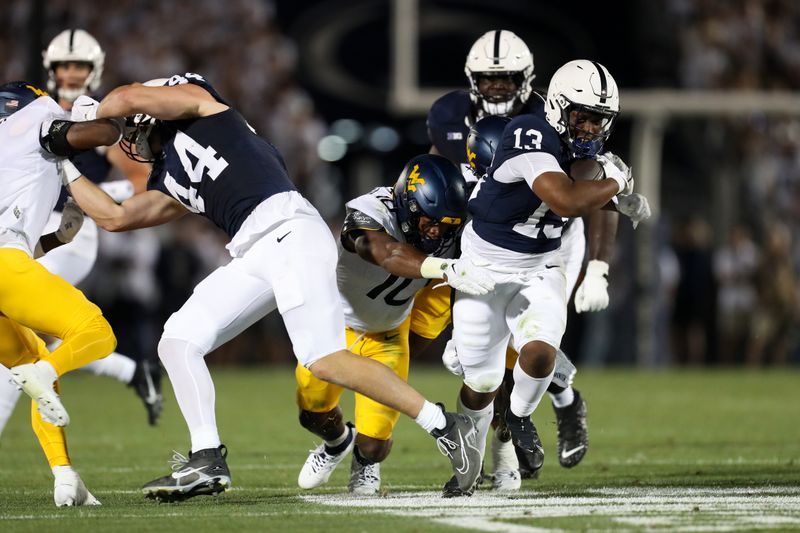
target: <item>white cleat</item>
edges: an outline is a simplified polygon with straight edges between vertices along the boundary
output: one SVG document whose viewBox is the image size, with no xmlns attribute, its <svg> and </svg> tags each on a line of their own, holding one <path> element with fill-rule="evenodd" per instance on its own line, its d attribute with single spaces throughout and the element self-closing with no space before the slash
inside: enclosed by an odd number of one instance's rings
<svg viewBox="0 0 800 533">
<path fill-rule="evenodd" d="M 363 465 L 353 456 L 351 464 L 351 474 L 348 489 L 350 493 L 364 496 L 371 495 L 375 495 L 379 493 L 381 483 L 380 472 L 380 463 L 375 463 Z"/>
<path fill-rule="evenodd" d="M 55 477 L 54 488 L 54 502 L 57 507 L 72 506 L 98 506 L 102 504 L 89 492 L 84 483 L 76 471 L 69 466 L 53 467 Z"/>
<path fill-rule="evenodd" d="M 327 483 L 331 475 L 340 462 L 354 449 L 356 433 L 352 425 L 348 424 L 346 429 L 350 432 L 349 439 L 349 443 L 343 451 L 334 455 L 327 453 L 324 442 L 311 451 L 298 476 L 298 487 L 305 489 L 312 489 Z"/>
<path fill-rule="evenodd" d="M 49 363 L 41 361 L 37 363 L 19 365 L 10 369 L 13 382 L 26 394 L 36 402 L 38 410 L 44 421 L 59 427 L 67 426 L 70 420 L 67 412 L 53 386 L 57 376 Z"/>
<path fill-rule="evenodd" d="M 520 489 L 521 485 L 521 476 L 519 472 L 519 463 L 511 440 L 503 441 L 500 434 L 500 430 L 494 432 L 491 442 L 491 449 L 493 462 L 494 472 L 491 477 L 492 481 L 492 489 L 499 491 L 516 491 Z"/>
</svg>

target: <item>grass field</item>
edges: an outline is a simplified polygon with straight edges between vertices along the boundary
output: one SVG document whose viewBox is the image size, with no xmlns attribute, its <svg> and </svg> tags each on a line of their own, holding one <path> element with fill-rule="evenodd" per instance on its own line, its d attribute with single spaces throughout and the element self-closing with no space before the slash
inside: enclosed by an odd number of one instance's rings
<svg viewBox="0 0 800 533">
<path fill-rule="evenodd" d="M 679 530 L 685 531 L 800 530 L 800 372 L 787 370 L 766 372 L 725 371 L 644 373 L 625 371 L 581 372 L 576 383 L 588 401 L 591 450 L 578 468 L 563 470 L 556 461 L 554 414 L 546 398 L 534 417 L 546 448 L 546 461 L 539 480 L 524 481 L 521 493 L 503 497 L 484 490 L 467 499 L 442 500 L 437 492 L 450 475 L 448 462 L 439 454 L 432 439 L 405 418 L 398 427 L 393 453 L 382 467 L 384 496 L 354 499 L 345 493 L 349 460 L 342 464 L 324 490 L 304 492 L 296 488 L 296 475 L 315 439 L 297 425 L 291 369 L 213 369 L 217 387 L 218 424 L 227 447 L 235 489 L 215 498 L 199 498 L 180 504 L 158 504 L 144 499 L 138 489 L 144 482 L 168 472 L 171 450 L 188 451 L 188 433 L 168 389 L 163 419 L 157 428 L 147 426 L 144 411 L 131 391 L 110 380 L 79 373 L 64 378 L 63 399 L 73 419 L 67 433 L 74 464 L 103 507 L 57 509 L 52 502 L 52 478 L 29 427 L 27 402 L 20 403 L 0 441 L 0 531 L 44 531 L 56 528 L 67 531 L 359 531 L 426 532 L 430 531 Z M 454 405 L 458 381 L 441 369 L 412 368 L 412 382 L 430 397 Z"/>
</svg>

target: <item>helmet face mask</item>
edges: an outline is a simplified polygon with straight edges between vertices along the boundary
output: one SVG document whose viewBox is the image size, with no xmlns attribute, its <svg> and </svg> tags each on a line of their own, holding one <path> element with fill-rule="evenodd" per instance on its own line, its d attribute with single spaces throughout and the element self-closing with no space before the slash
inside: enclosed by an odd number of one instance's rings
<svg viewBox="0 0 800 533">
<path fill-rule="evenodd" d="M 585 60 L 575 60 L 564 65 L 554 74 L 548 90 L 545 111 L 547 121 L 554 128 L 575 158 L 593 158 L 601 152 L 605 142 L 610 135 L 619 112 L 619 93 L 616 83 L 606 68 L 596 62 Z"/>
<path fill-rule="evenodd" d="M 54 38 L 43 53 L 43 65 L 48 73 L 48 89 L 62 99 L 73 102 L 78 97 L 99 88 L 102 77 L 105 55 L 97 40 L 86 31 L 79 29 L 69 29 L 63 31 Z M 81 87 L 73 88 L 59 87 L 59 80 L 56 74 L 57 67 L 65 63 L 75 63 L 88 64 L 91 68 Z"/>
<path fill-rule="evenodd" d="M 531 84 L 535 76 L 533 58 L 532 54 L 523 41 L 512 32 L 505 30 L 494 30 L 488 32 L 479 38 L 470 49 L 465 66 L 465 73 L 470 83 L 470 96 L 474 104 L 478 106 L 479 116 L 490 115 L 509 115 L 517 113 L 533 92 Z M 487 84 L 487 80 L 505 81 L 506 89 L 492 91 Z"/>
<path fill-rule="evenodd" d="M 161 143 L 156 139 L 158 130 L 158 120 L 146 114 L 138 114 L 132 116 L 126 117 L 125 132 L 122 138 L 119 142 L 120 147 L 125 154 L 131 159 L 138 162 L 155 162 L 160 156 L 160 150 L 154 150 L 154 144 Z"/>
<path fill-rule="evenodd" d="M 457 231 L 466 218 L 466 183 L 458 168 L 445 158 L 437 155 L 425 154 L 413 158 L 405 167 L 394 187 L 395 209 L 398 222 L 407 242 L 426 254 L 436 254 L 450 246 L 456 237 Z"/>
</svg>

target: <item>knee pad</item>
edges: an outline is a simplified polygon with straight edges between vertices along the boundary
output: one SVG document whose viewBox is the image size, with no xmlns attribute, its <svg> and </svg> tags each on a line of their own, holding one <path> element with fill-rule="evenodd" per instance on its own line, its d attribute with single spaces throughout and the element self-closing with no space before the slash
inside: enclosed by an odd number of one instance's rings
<svg viewBox="0 0 800 533">
<path fill-rule="evenodd" d="M 471 389 L 476 392 L 482 393 L 486 393 L 494 391 L 498 389 L 502 383 L 505 372 L 505 368 L 495 369 L 471 367 L 464 367 L 464 383 Z"/>
<path fill-rule="evenodd" d="M 187 354 L 195 355 L 202 358 L 206 353 L 199 347 L 189 342 L 175 338 L 168 338 L 162 337 L 159 342 L 157 350 L 160 360 L 166 364 L 168 360 L 180 356 Z"/>
<path fill-rule="evenodd" d="M 193 344 L 203 350 L 204 354 L 210 351 L 216 340 L 218 327 L 216 323 L 201 310 L 193 310 L 193 312 L 186 312 L 182 309 L 172 314 L 165 324 L 164 327 L 162 338 L 166 337 L 175 340 L 180 339 L 187 343 Z"/>
</svg>

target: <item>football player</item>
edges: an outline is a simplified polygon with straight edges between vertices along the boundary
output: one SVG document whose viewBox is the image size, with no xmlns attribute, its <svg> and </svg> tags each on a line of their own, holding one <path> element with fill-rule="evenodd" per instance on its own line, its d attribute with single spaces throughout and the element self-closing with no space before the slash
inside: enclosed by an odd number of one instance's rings
<svg viewBox="0 0 800 533">
<path fill-rule="evenodd" d="M 476 183 L 475 152 L 465 149 L 471 126 L 484 117 L 498 117 L 484 123 L 484 128 L 499 135 L 506 123 L 500 117 L 512 117 L 527 113 L 543 113 L 544 98 L 531 87 L 535 77 L 533 56 L 524 41 L 508 30 L 494 30 L 486 33 L 475 42 L 467 55 L 465 70 L 471 89 L 454 91 L 439 98 L 429 110 L 428 129 L 432 145 L 431 152 L 445 154 L 453 162 L 462 165 L 462 171 L 472 186 Z M 549 390 L 557 417 L 559 461 L 565 468 L 577 465 L 585 454 L 588 443 L 585 402 L 578 391 L 571 387 L 571 377 L 567 380 L 554 379 Z M 607 284 L 608 261 L 616 232 L 617 214 L 607 211 L 594 213 L 590 217 L 590 232 L 593 236 L 593 255 L 576 299 L 577 311 L 600 310 L 608 305 Z M 510 436 L 504 427 L 504 421 L 498 417 L 494 424 L 499 426 L 499 433 L 493 436 L 492 451 L 495 462 L 494 489 L 517 490 L 521 484 L 515 457 L 507 448 Z M 543 450 L 539 447 L 534 457 L 519 452 L 520 470 L 526 477 L 534 476 L 543 463 Z M 513 383 L 512 368 L 517 354 L 510 350 L 505 385 L 498 396 L 497 416 L 506 407 L 507 394 Z M 567 222 L 575 239 L 570 239 L 576 249 L 583 244 L 583 221 L 579 219 Z M 494 151 L 487 144 L 477 143 L 474 148 L 482 152 L 477 155 L 491 160 Z M 454 354 L 452 341 L 444 357 Z"/>
<path fill-rule="evenodd" d="M 3 178 L 0 182 L 0 344 L 0 363 L 10 370 L 11 380 L 33 399 L 32 425 L 55 476 L 54 500 L 57 505 L 98 504 L 70 465 L 62 427 L 69 423 L 69 417 L 58 395 L 58 377 L 112 352 L 117 341 L 98 307 L 88 301 L 80 291 L 33 259 L 71 241 L 81 226 L 82 213 L 68 203 L 56 232 L 43 235 L 43 230 L 61 189 L 60 168 L 62 158 L 99 145 L 112 145 L 121 137 L 121 125 L 105 120 L 76 126 L 67 120 L 67 115 L 46 92 L 27 82 L 12 82 L 0 86 L 0 158 L 3 162 Z M 61 339 L 61 344 L 50 354 L 33 330 Z"/>
<path fill-rule="evenodd" d="M 421 154 L 407 163 L 394 187 L 380 187 L 347 203 L 345 219 L 340 238 L 337 279 L 345 314 L 347 343 L 352 353 L 381 362 L 404 380 L 408 379 L 409 361 L 409 330 L 415 330 L 424 336 L 429 328 L 444 329 L 449 321 L 449 314 L 443 317 L 444 324 L 412 324 L 411 314 L 417 293 L 431 281 L 422 276 L 430 258 L 450 258 L 454 256 L 456 234 L 466 217 L 466 184 L 459 170 L 443 156 Z M 304 366 L 298 365 L 296 371 L 301 425 L 324 440 L 308 457 L 298 477 L 299 487 L 309 489 L 325 484 L 336 467 L 352 449 L 353 453 L 348 490 L 361 495 L 377 494 L 380 488 L 380 464 L 388 455 L 392 446 L 392 433 L 399 416 L 398 412 L 359 394 L 355 395 L 355 426 L 344 424 L 339 399 L 343 390 L 340 386 L 319 380 Z"/>
<path fill-rule="evenodd" d="M 96 117 L 130 117 L 130 128 L 121 145 L 133 157 L 154 162 L 147 191 L 118 204 L 69 164 L 65 164 L 65 177 L 78 204 L 105 230 L 120 231 L 158 225 L 192 212 L 206 216 L 231 237 L 228 248 L 234 260 L 213 272 L 196 287 L 191 298 L 166 322 L 158 350 L 191 435 L 191 454 L 170 474 L 146 484 L 142 489 L 148 497 L 169 501 L 222 492 L 232 484 L 215 419 L 213 382 L 203 357 L 276 308 L 281 314 L 298 361 L 317 378 L 348 388 L 413 418 L 436 438 L 440 449 L 450 460 L 461 487 L 470 488 L 480 473 L 480 458 L 475 443 L 475 426 L 469 417 L 445 412 L 427 400 L 384 365 L 346 350 L 344 315 L 336 286 L 337 250 L 329 229 L 312 205 L 297 192 L 275 147 L 256 134 L 237 111 L 229 106 L 203 77 L 191 73 L 116 88 L 98 105 L 83 97 L 77 101 L 88 119 Z M 495 284 L 467 260 L 430 258 L 422 276 L 441 279 L 458 290 L 485 295 Z"/>
<path fill-rule="evenodd" d="M 520 356 L 513 369 L 514 384 L 504 418 L 520 457 L 541 466 L 541 446 L 529 417 L 552 381 L 556 356 L 566 319 L 566 273 L 560 249 L 565 219 L 588 215 L 606 205 L 615 195 L 632 193 L 631 173 L 609 166 L 605 168 L 608 178 L 594 181 L 572 181 L 568 175 L 570 162 L 578 158 L 596 158 L 609 134 L 619 109 L 619 97 L 616 84 L 606 69 L 594 61 L 572 61 L 556 72 L 548 90 L 545 113 L 519 115 L 506 125 L 488 175 L 478 183 L 469 203 L 471 218 L 462 237 L 462 255 L 476 263 L 491 263 L 486 268 L 497 284 L 492 295 L 463 297 L 457 294 L 454 306 L 454 342 L 465 376 L 460 398 L 462 411 L 474 418 L 479 430 L 479 445 L 485 436 L 493 413 L 492 401 L 503 379 L 508 340 Z"/>
</svg>

